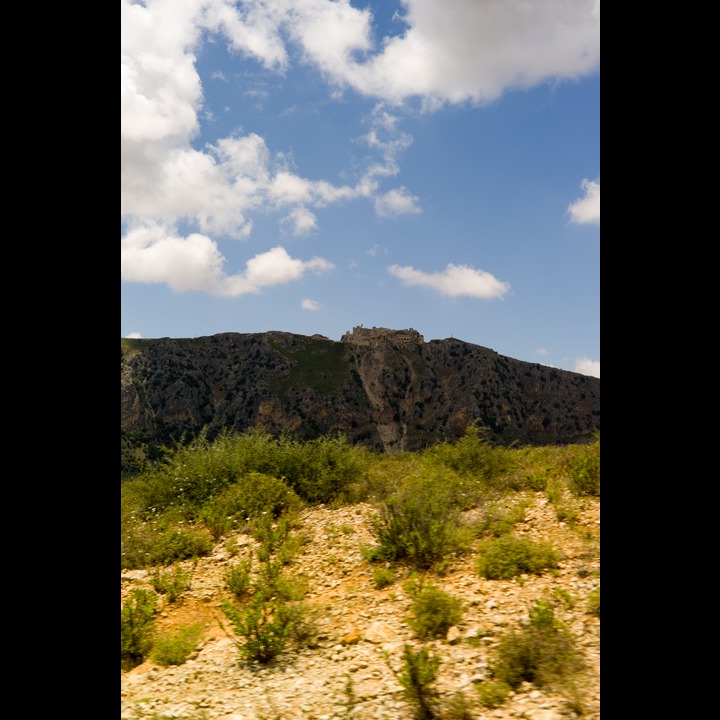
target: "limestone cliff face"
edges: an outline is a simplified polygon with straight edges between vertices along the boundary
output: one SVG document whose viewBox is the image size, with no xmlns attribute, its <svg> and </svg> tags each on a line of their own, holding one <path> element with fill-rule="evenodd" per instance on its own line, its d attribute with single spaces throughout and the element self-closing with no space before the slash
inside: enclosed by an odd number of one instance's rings
<svg viewBox="0 0 720 720">
<path fill-rule="evenodd" d="M 540 444 L 568 442 L 591 436 L 600 426 L 600 379 L 501 356 L 492 350 L 455 339 L 425 341 L 417 331 L 356 328 L 337 342 L 318 335 L 311 337 L 281 332 L 248 334 L 228 333 L 191 339 L 121 340 L 121 427 L 125 444 L 151 444 L 206 430 L 210 438 L 224 428 L 243 431 L 257 425 L 273 433 L 288 433 L 302 440 L 338 432 L 351 441 L 391 453 L 416 450 L 442 440 L 461 438 L 469 422 L 476 421 L 488 429 L 492 441 Z"/>
</svg>

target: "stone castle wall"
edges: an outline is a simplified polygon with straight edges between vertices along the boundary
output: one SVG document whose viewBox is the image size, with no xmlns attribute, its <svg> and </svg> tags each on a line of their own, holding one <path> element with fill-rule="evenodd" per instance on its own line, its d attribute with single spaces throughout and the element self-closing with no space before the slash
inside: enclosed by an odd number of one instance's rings
<svg viewBox="0 0 720 720">
<path fill-rule="evenodd" d="M 379 342 L 386 342 L 414 344 L 424 344 L 424 337 L 418 332 L 412 328 L 403 330 L 395 330 L 379 327 L 365 328 L 361 326 L 355 326 L 351 332 L 347 332 L 342 336 L 341 341 L 362 345 L 368 345 L 375 344 Z"/>
</svg>

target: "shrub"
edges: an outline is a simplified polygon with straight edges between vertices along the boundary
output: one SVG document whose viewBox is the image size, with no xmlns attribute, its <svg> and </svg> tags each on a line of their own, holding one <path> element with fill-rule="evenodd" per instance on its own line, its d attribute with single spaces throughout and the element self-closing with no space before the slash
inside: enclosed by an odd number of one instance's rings
<svg viewBox="0 0 720 720">
<path fill-rule="evenodd" d="M 462 604 L 460 600 L 450 595 L 437 586 L 432 584 L 422 588 L 413 600 L 410 610 L 411 616 L 408 621 L 416 636 L 421 639 L 430 638 L 445 638 L 450 627 L 457 624 L 462 619 Z"/>
<path fill-rule="evenodd" d="M 281 599 L 287 601 L 296 601 L 300 600 L 307 594 L 308 584 L 308 580 L 307 576 L 301 575 L 284 575 L 280 573 L 275 573 L 273 567 L 273 571 L 267 573 L 263 573 L 263 578 L 266 579 L 266 585 L 257 587 L 256 591 L 261 595 L 268 597 L 276 596 Z"/>
<path fill-rule="evenodd" d="M 141 664 L 148 656 L 152 648 L 155 629 L 155 616 L 157 608 L 157 597 L 154 592 L 135 588 L 123 604 L 121 611 L 121 666 L 123 670 L 128 670 Z"/>
<path fill-rule="evenodd" d="M 283 545 L 289 540 L 292 530 L 292 518 L 287 515 L 282 516 L 275 522 L 274 518 L 267 514 L 260 514 L 252 524 L 250 530 L 251 534 L 261 545 L 258 556 L 261 561 L 265 561 Z"/>
<path fill-rule="evenodd" d="M 496 708 L 504 703 L 512 691 L 512 687 L 502 680 L 486 680 L 480 684 L 477 688 L 480 703 L 488 708 Z"/>
<path fill-rule="evenodd" d="M 152 582 L 154 590 L 158 593 L 166 595 L 167 603 L 174 603 L 184 590 L 190 587 L 190 575 L 179 565 L 175 564 L 169 569 L 156 568 L 152 575 Z"/>
<path fill-rule="evenodd" d="M 226 602 L 222 607 L 224 613 L 231 623 L 236 634 L 244 638 L 244 643 L 237 643 L 241 653 L 247 661 L 266 664 L 275 659 L 284 649 L 291 630 L 291 615 L 285 602 L 269 600 L 261 596 L 252 601 L 249 606 L 241 610 Z"/>
<path fill-rule="evenodd" d="M 216 540 L 264 513 L 275 519 L 286 511 L 298 509 L 303 502 L 284 480 L 260 472 L 251 472 L 225 488 L 202 509 L 201 517 Z"/>
<path fill-rule="evenodd" d="M 424 456 L 449 468 L 463 475 L 468 475 L 481 482 L 485 488 L 492 487 L 499 490 L 520 489 L 520 484 L 511 476 L 516 464 L 512 452 L 508 448 L 491 446 L 487 440 L 487 429 L 481 427 L 476 423 L 472 423 L 467 428 L 463 437 L 452 443 L 445 442 L 434 445 L 424 452 Z"/>
<path fill-rule="evenodd" d="M 467 696 L 461 691 L 455 691 L 443 705 L 440 715 L 442 720 L 474 720 L 475 716 L 471 711 L 472 705 Z"/>
<path fill-rule="evenodd" d="M 380 455 L 371 463 L 360 477 L 345 488 L 342 494 L 343 499 L 350 504 L 368 501 L 380 502 L 392 494 L 404 483 L 406 479 L 414 474 L 422 467 L 422 463 L 417 453 L 402 452 L 391 456 Z"/>
<path fill-rule="evenodd" d="M 179 665 L 184 663 L 196 648 L 204 627 L 200 624 L 193 624 L 158 636 L 155 640 L 151 655 L 153 662 L 163 666 Z"/>
<path fill-rule="evenodd" d="M 395 575 L 393 571 L 387 568 L 379 567 L 373 570 L 373 582 L 376 589 L 382 589 L 392 584 L 395 580 Z"/>
<path fill-rule="evenodd" d="M 568 592 L 564 589 L 556 588 L 552 593 L 552 597 L 555 602 L 559 605 L 561 605 L 569 609 L 571 609 L 575 606 L 576 602 L 575 598 Z"/>
<path fill-rule="evenodd" d="M 351 485 L 359 480 L 365 472 L 371 456 L 365 448 L 351 445 L 343 436 L 322 437 L 302 442 L 298 442 L 282 436 L 278 441 L 277 451 L 273 456 L 275 464 L 275 474 L 284 478 L 303 500 L 311 504 L 330 503 L 340 496 Z"/>
<path fill-rule="evenodd" d="M 292 602 L 287 607 L 289 622 L 289 636 L 297 646 L 315 647 L 317 644 L 317 638 L 320 633 L 320 629 L 319 620 L 322 612 L 320 607 L 309 603 L 301 602 Z"/>
<path fill-rule="evenodd" d="M 358 703 L 358 698 L 355 692 L 354 685 L 354 681 L 351 675 L 348 675 L 347 680 L 343 688 L 343 693 L 346 697 L 342 702 L 345 708 L 345 713 L 348 717 L 352 717 L 354 711 Z"/>
<path fill-rule="evenodd" d="M 246 560 L 230 567 L 226 572 L 224 576 L 224 580 L 225 586 L 236 598 L 241 599 L 250 593 L 251 587 L 251 570 L 253 562 L 252 556 Z"/>
<path fill-rule="evenodd" d="M 255 601 L 270 600 L 276 598 L 286 601 L 296 601 L 302 599 L 307 592 L 308 578 L 302 575 L 295 575 L 287 576 L 283 574 L 282 562 L 275 560 L 268 559 L 260 564 L 257 580 L 253 587 L 253 596 Z"/>
<path fill-rule="evenodd" d="M 403 665 L 398 676 L 405 698 L 414 708 L 414 720 L 432 720 L 437 717 L 438 701 L 438 695 L 434 686 L 439 666 L 441 662 L 440 658 L 430 654 L 426 648 L 422 648 L 416 653 L 409 644 L 405 644 L 403 654 Z"/>
<path fill-rule="evenodd" d="M 379 544 L 372 556 L 377 560 L 403 560 L 420 569 L 428 569 L 443 561 L 449 554 L 464 550 L 469 543 L 471 535 L 469 527 L 463 522 L 456 501 L 453 484 L 447 481 L 447 473 L 440 468 L 425 468 L 407 480 L 403 486 L 382 503 L 378 515 L 373 519 L 371 530 Z"/>
<path fill-rule="evenodd" d="M 168 566 L 178 561 L 207 555 L 213 549 L 213 539 L 205 528 L 186 524 L 175 509 L 147 519 L 138 511 L 123 509 L 121 517 L 121 569 L 131 569 L 162 565 Z"/>
<path fill-rule="evenodd" d="M 574 639 L 564 626 L 555 619 L 552 605 L 548 601 L 538 600 L 529 612 L 529 622 L 519 631 L 512 631 L 501 638 L 496 650 L 495 660 L 491 664 L 491 671 L 495 679 L 504 682 L 515 690 L 523 682 L 530 682 L 541 688 L 555 684 L 560 685 L 583 667 L 580 654 L 575 645 Z"/>
<path fill-rule="evenodd" d="M 546 472 L 542 471 L 533 471 L 526 474 L 523 479 L 524 486 L 533 491 L 541 492 L 545 490 L 548 482 L 548 478 Z"/>
<path fill-rule="evenodd" d="M 588 600 L 588 613 L 597 617 L 600 617 L 600 589 L 599 587 L 590 593 Z"/>
<path fill-rule="evenodd" d="M 225 486 L 234 480 L 236 474 L 227 449 L 221 438 L 213 445 L 203 435 L 185 445 L 179 444 L 175 447 L 166 449 L 162 461 L 130 482 L 137 493 L 141 496 L 143 507 L 159 515 L 171 507 L 181 508 L 187 519 L 192 519 L 200 508 Z"/>
<path fill-rule="evenodd" d="M 524 573 L 540 573 L 543 569 L 557 567 L 559 555 L 549 544 L 537 542 L 511 535 L 504 535 L 496 539 L 486 541 L 479 546 L 476 567 L 479 574 L 488 579 L 508 579 Z"/>
<path fill-rule="evenodd" d="M 598 436 L 597 442 L 588 445 L 580 446 L 567 462 L 568 482 L 569 488 L 572 493 L 579 496 L 600 496 L 600 444 Z"/>
<path fill-rule="evenodd" d="M 174 562 L 207 555 L 213 550 L 213 540 L 205 530 L 192 527 L 174 526 L 167 526 L 160 530 L 149 554 L 149 564 L 155 565 L 159 564 L 168 565 Z"/>
<path fill-rule="evenodd" d="M 527 501 L 522 501 L 508 507 L 498 502 L 490 502 L 484 507 L 481 518 L 477 525 L 478 533 L 499 537 L 511 533 L 514 527 L 525 520 L 525 511 L 530 503 Z"/>
<path fill-rule="evenodd" d="M 261 561 L 267 561 L 274 554 L 276 560 L 282 565 L 287 565 L 300 553 L 303 546 L 312 542 L 311 536 L 306 532 L 294 533 L 293 528 L 298 526 L 297 515 L 287 512 L 274 523 L 271 516 L 263 514 L 253 524 L 251 528 L 252 535 L 262 544 L 258 551 L 258 556 Z"/>
<path fill-rule="evenodd" d="M 575 526 L 579 519 L 579 512 L 577 507 L 570 503 L 561 501 L 555 505 L 555 514 L 558 521 L 566 523 L 571 527 Z"/>
</svg>

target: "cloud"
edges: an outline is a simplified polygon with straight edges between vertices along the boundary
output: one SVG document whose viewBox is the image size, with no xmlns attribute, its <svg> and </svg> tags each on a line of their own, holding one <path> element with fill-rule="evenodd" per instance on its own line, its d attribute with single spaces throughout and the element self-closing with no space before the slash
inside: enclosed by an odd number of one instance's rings
<svg viewBox="0 0 720 720">
<path fill-rule="evenodd" d="M 452 297 L 465 296 L 474 297 L 482 299 L 501 299 L 510 289 L 509 283 L 500 281 L 488 272 L 465 265 L 448 264 L 443 272 L 437 273 L 428 273 L 417 270 L 410 266 L 393 265 L 388 268 L 389 272 L 407 285 L 421 285 L 438 291 L 443 295 Z"/>
<path fill-rule="evenodd" d="M 305 60 L 316 65 L 331 82 L 397 105 L 417 96 L 429 111 L 445 103 L 481 103 L 493 101 L 510 88 L 528 88 L 551 79 L 574 79 L 599 68 L 600 0 L 539 0 L 529 3 L 524 0 L 444 0 L 403 0 L 405 15 L 396 17 L 406 26 L 401 34 L 384 38 L 376 53 L 371 41 L 371 17 L 368 12 L 352 9 L 346 2 L 307 1 L 294 3 L 295 11 L 291 17 L 279 9 L 276 18 L 287 27 L 292 38 L 303 50 Z M 287 9 L 287 0 L 278 4 Z"/>
<path fill-rule="evenodd" d="M 547 348 L 542 347 L 535 350 L 535 353 L 539 355 L 543 356 L 547 355 L 549 351 L 548 350 Z"/>
<path fill-rule="evenodd" d="M 577 200 L 569 206 L 567 211 L 570 216 L 572 222 L 580 224 L 600 224 L 600 180 L 591 181 L 585 179 L 581 182 L 581 186 L 585 193 L 583 197 Z"/>
<path fill-rule="evenodd" d="M 401 33 L 376 41 L 371 10 L 354 8 L 348 0 L 184 0 L 180 3 L 121 1 L 121 207 L 123 276 L 131 281 L 166 283 L 177 290 L 189 289 L 233 296 L 259 289 L 251 272 L 227 276 L 219 241 L 248 238 L 253 232 L 253 215 L 277 213 L 279 222 L 296 234 L 306 234 L 318 227 L 314 209 L 354 199 L 371 199 L 378 216 L 388 218 L 421 211 L 419 199 L 403 186 L 385 192 L 380 183 L 398 174 L 400 154 L 410 145 L 413 137 L 398 130 L 399 117 L 387 110 L 417 97 L 427 111 L 448 103 L 483 103 L 497 98 L 508 88 L 527 87 L 551 79 L 575 78 L 597 69 L 599 60 L 599 0 L 487 0 L 481 4 L 473 0 L 401 0 L 406 13 L 398 17 Z M 293 59 L 320 70 L 334 98 L 349 88 L 378 101 L 370 117 L 370 131 L 361 138 L 375 157 L 366 158 L 355 183 L 337 185 L 322 179 L 312 181 L 291 170 L 281 153 L 271 151 L 263 137 L 239 130 L 204 147 L 194 145 L 200 134 L 200 117 L 210 117 L 196 65 L 201 43 L 221 42 L 240 55 L 255 60 L 267 71 L 284 75 Z M 445 294 L 502 295 L 503 283 L 490 290 L 493 278 L 466 268 L 469 291 Z M 277 247 L 266 254 L 287 268 L 318 269 L 275 253 Z M 409 281 L 441 288 L 444 276 L 420 275 Z M 188 227 L 182 236 L 173 228 Z"/>
<path fill-rule="evenodd" d="M 226 261 L 219 251 L 215 242 L 208 237 L 197 233 L 182 237 L 172 229 L 160 225 L 135 227 L 123 237 L 121 243 L 121 280 L 128 282 L 151 283 L 164 283 L 177 292 L 192 291 L 201 291 L 224 297 L 235 297 L 250 293 L 256 293 L 266 287 L 298 280 L 308 272 L 324 272 L 333 268 L 332 263 L 317 257 L 307 261 L 291 258 L 283 247 L 275 247 L 267 252 L 256 255 L 247 261 L 245 272 L 232 275 L 226 274 L 223 268 Z"/>
<path fill-rule="evenodd" d="M 376 243 L 370 248 L 366 252 L 366 254 L 372 257 L 375 257 L 381 252 L 386 255 L 388 254 L 388 249 L 382 247 Z"/>
<path fill-rule="evenodd" d="M 600 378 L 600 361 L 594 361 L 586 357 L 582 357 L 575 360 L 574 372 L 595 377 Z"/>
<path fill-rule="evenodd" d="M 129 339 L 141 339 L 142 335 L 138 332 L 132 332 L 125 336 L 125 337 Z"/>
<path fill-rule="evenodd" d="M 124 1 L 121 5 L 121 221 L 131 226 L 188 223 L 202 235 L 243 239 L 252 234 L 254 213 L 280 212 L 290 218 L 295 232 L 308 232 L 311 226 L 309 206 L 321 207 L 348 199 L 368 197 L 366 183 L 337 186 L 324 180 L 310 181 L 290 171 L 281 153 L 272 153 L 261 136 L 254 133 L 232 135 L 199 149 L 191 145 L 200 132 L 199 117 L 205 115 L 203 89 L 195 64 L 203 29 L 227 34 L 233 46 L 275 68 L 284 66 L 287 59 L 279 34 L 280 15 L 291 13 L 292 4 L 280 2 L 278 9 L 263 2 L 243 3 L 243 7 L 221 0 L 187 0 L 180 5 L 151 0 L 142 5 Z"/>
<path fill-rule="evenodd" d="M 315 311 L 319 310 L 320 306 L 318 302 L 310 299 L 305 298 L 301 302 L 301 307 L 306 310 L 311 311 Z"/>
<path fill-rule="evenodd" d="M 421 208 L 417 205 L 419 199 L 402 186 L 400 188 L 391 190 L 386 193 L 375 200 L 375 212 L 380 217 L 395 217 L 404 214 L 417 214 L 422 212 Z"/>
<path fill-rule="evenodd" d="M 291 226 L 291 232 L 295 235 L 307 235 L 317 228 L 316 216 L 306 208 L 302 207 L 296 207 L 291 210 L 287 217 L 283 220 L 283 224 Z"/>
</svg>

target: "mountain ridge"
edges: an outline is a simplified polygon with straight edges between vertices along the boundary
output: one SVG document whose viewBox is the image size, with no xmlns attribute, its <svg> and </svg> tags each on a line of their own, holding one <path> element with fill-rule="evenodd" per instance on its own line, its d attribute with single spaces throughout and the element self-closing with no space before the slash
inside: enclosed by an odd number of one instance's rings
<svg viewBox="0 0 720 720">
<path fill-rule="evenodd" d="M 490 441 L 500 444 L 559 444 L 589 440 L 600 430 L 600 378 L 502 356 L 491 349 L 454 338 L 426 341 L 415 329 L 364 328 L 360 325 L 336 342 L 318 334 L 307 336 L 281 331 L 257 333 L 224 333 L 194 338 L 121 339 L 121 409 L 122 465 L 124 471 L 165 443 L 204 432 L 211 438 L 224 430 L 242 432 L 257 426 L 273 434 L 290 434 L 303 441 L 330 434 L 344 435 L 348 441 L 391 453 L 418 450 L 437 442 L 458 440 L 472 423 L 481 425 Z"/>
</svg>

